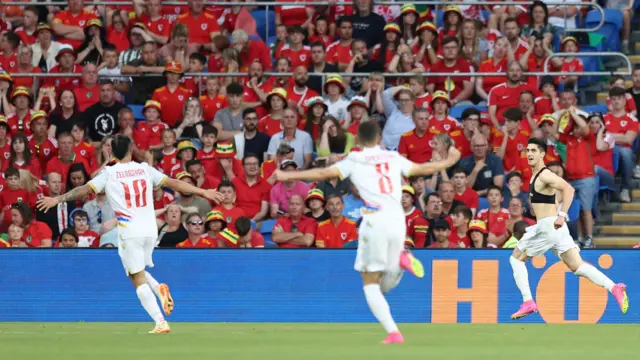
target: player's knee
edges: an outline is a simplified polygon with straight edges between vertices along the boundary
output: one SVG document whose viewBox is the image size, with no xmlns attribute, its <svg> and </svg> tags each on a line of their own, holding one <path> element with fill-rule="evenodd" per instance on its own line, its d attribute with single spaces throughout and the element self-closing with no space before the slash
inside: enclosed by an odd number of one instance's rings
<svg viewBox="0 0 640 360">
<path fill-rule="evenodd" d="M 526 262 L 529 258 L 526 254 L 519 249 L 517 248 L 515 248 L 511 256 L 515 259 L 524 262 Z"/>
<path fill-rule="evenodd" d="M 376 284 L 380 284 L 381 277 L 382 273 L 380 272 L 364 272 L 360 274 L 362 275 L 363 283 L 366 287 L 366 285 Z"/>
</svg>

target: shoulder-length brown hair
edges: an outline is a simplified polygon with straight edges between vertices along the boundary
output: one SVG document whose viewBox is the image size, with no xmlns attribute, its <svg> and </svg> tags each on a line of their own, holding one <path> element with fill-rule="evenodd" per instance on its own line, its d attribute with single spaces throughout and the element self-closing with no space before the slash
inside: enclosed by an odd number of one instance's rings
<svg viewBox="0 0 640 360">
<path fill-rule="evenodd" d="M 321 121 L 320 126 L 320 138 L 322 135 L 325 123 L 329 121 L 333 123 L 336 127 L 337 131 L 337 135 L 332 137 L 333 136 L 328 136 L 329 146 L 331 153 L 333 149 L 342 149 L 343 152 L 346 147 L 347 138 L 345 129 L 341 126 L 339 121 L 335 117 L 331 116 L 325 116 L 323 120 Z"/>
</svg>

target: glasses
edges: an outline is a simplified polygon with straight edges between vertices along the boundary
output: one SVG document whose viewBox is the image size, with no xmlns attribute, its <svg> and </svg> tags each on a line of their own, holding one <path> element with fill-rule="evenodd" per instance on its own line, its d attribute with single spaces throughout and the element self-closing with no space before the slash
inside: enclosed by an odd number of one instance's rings
<svg viewBox="0 0 640 360">
<path fill-rule="evenodd" d="M 428 202 L 428 205 L 442 205 L 442 202 L 440 201 L 431 201 L 433 202 Z"/>
<path fill-rule="evenodd" d="M 195 220 L 197 221 L 191 221 L 187 223 L 190 225 L 195 226 L 199 226 L 203 225 L 203 221 L 199 220 Z"/>
</svg>

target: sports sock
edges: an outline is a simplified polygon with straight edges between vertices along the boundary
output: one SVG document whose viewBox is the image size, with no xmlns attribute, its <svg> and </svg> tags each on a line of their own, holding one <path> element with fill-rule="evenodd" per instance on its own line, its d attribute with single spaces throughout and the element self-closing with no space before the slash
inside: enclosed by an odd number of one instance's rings
<svg viewBox="0 0 640 360">
<path fill-rule="evenodd" d="M 382 325 L 387 332 L 390 333 L 399 330 L 391 315 L 390 308 L 384 296 L 381 291 L 379 284 L 368 284 L 363 287 L 367 302 L 371 311 L 376 318 Z"/>
<path fill-rule="evenodd" d="M 149 272 L 145 271 L 145 275 L 147 283 L 150 287 L 155 295 L 159 298 L 160 298 L 159 285 L 159 283 Z"/>
<path fill-rule="evenodd" d="M 512 256 L 510 258 L 510 263 L 513 270 L 513 274 L 516 284 L 519 289 L 521 293 L 523 298 L 523 302 L 527 301 L 532 300 L 532 296 L 528 279 L 528 271 L 524 262 L 519 260 Z"/>
<path fill-rule="evenodd" d="M 610 293 L 614 286 L 614 282 L 604 274 L 593 266 L 587 263 L 583 263 L 575 272 L 575 275 L 584 277 L 588 279 L 597 285 L 606 288 Z"/>
<path fill-rule="evenodd" d="M 149 285 L 148 284 L 144 284 L 137 287 L 136 292 L 141 303 L 144 308 L 152 319 L 158 324 L 164 321 L 164 317 L 161 312 L 160 308 L 154 295 Z"/>
<path fill-rule="evenodd" d="M 385 271 L 381 278 L 380 287 L 383 294 L 387 293 L 394 289 L 399 283 L 403 275 L 404 271 L 400 269 L 395 270 L 397 271 Z"/>
</svg>

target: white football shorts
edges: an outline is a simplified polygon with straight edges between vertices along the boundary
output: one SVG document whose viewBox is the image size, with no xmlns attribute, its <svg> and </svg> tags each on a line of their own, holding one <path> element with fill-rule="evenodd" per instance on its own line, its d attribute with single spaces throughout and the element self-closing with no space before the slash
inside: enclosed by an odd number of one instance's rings
<svg viewBox="0 0 640 360">
<path fill-rule="evenodd" d="M 570 234 L 566 222 L 560 229 L 555 229 L 554 224 L 557 217 L 551 216 L 538 220 L 536 224 L 527 228 L 525 233 L 522 238 L 518 241 L 517 246 L 521 251 L 531 257 L 536 256 L 541 256 L 549 250 L 552 250 L 555 254 L 559 256 L 570 249 L 579 248 L 574 242 Z"/>
<path fill-rule="evenodd" d="M 402 250 L 403 252 L 406 230 L 405 217 L 403 213 L 393 213 L 381 211 L 370 213 L 363 212 L 363 217 L 359 229 L 359 233 L 358 246 L 354 269 L 359 272 L 387 272 L 391 271 L 395 272 L 399 271 L 399 261 Z"/>
<path fill-rule="evenodd" d="M 127 276 L 143 271 L 147 267 L 152 267 L 154 266 L 152 258 L 152 254 L 155 247 L 156 238 L 149 237 L 147 238 L 134 238 L 123 240 L 119 238 L 118 243 L 118 252 L 126 272 Z"/>
</svg>

